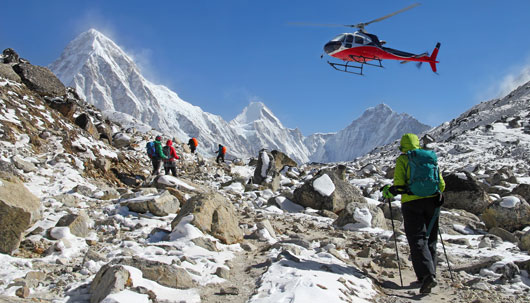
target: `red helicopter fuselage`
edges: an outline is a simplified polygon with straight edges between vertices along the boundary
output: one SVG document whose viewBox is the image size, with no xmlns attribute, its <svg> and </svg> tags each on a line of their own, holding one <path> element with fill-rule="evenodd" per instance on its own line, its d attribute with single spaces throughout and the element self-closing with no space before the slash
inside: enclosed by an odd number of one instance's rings
<svg viewBox="0 0 530 303">
<path fill-rule="evenodd" d="M 403 63 L 411 61 L 414 62 L 425 62 L 429 63 L 433 71 L 436 72 L 436 59 L 440 45 L 440 43 L 437 44 L 432 54 L 425 53 L 421 54 L 414 54 L 390 48 L 383 47 L 384 42 L 379 41 L 378 36 L 364 32 L 358 31 L 354 33 L 346 33 L 339 35 L 330 41 L 324 46 L 324 50 L 328 55 L 346 62 L 354 62 L 362 64 L 370 64 L 367 62 L 378 60 L 380 65 L 381 60 L 397 60 Z"/>
</svg>

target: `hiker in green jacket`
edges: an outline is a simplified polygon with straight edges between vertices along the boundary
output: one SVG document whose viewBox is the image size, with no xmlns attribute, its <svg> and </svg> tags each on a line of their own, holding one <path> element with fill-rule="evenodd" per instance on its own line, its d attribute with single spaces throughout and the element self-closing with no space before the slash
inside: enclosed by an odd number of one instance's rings
<svg viewBox="0 0 530 303">
<path fill-rule="evenodd" d="M 440 172 L 439 173 L 438 192 L 432 194 L 427 196 L 418 196 L 411 193 L 409 189 L 411 174 L 407 152 L 420 148 L 419 139 L 415 134 L 406 134 L 402 136 L 400 143 L 400 151 L 403 153 L 397 158 L 394 175 L 393 186 L 391 187 L 387 185 L 383 189 L 383 197 L 390 198 L 401 193 L 401 208 L 403 216 L 405 232 L 409 245 L 413 267 L 418 280 L 421 284 L 420 293 L 430 293 L 432 288 L 437 285 L 436 276 L 436 246 L 438 230 L 438 218 L 439 208 L 443 202 L 441 194 L 445 188 L 445 183 Z M 429 228 L 431 228 L 429 235 L 426 234 Z"/>
<path fill-rule="evenodd" d="M 161 162 L 163 159 L 167 159 L 167 157 L 163 152 L 161 143 L 162 137 L 160 136 L 156 136 L 154 143 L 155 147 L 155 155 L 151 158 L 153 166 L 153 175 L 159 174 L 159 170 L 161 166 Z"/>
</svg>

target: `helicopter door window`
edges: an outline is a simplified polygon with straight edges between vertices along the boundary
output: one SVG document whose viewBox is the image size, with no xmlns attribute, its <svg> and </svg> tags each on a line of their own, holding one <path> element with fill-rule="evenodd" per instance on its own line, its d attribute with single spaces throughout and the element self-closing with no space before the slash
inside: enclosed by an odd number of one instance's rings
<svg viewBox="0 0 530 303">
<path fill-rule="evenodd" d="M 353 37 L 352 35 L 347 35 L 344 42 L 344 46 L 347 48 L 351 48 L 352 47 Z"/>
</svg>

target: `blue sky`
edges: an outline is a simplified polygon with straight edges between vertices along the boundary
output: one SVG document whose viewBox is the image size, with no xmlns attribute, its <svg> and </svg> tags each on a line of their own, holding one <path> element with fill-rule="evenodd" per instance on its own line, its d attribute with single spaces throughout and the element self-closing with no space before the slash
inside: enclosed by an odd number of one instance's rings
<svg viewBox="0 0 530 303">
<path fill-rule="evenodd" d="M 147 78 L 154 82 L 167 85 L 185 100 L 230 121 L 251 101 L 263 101 L 287 127 L 300 129 L 305 136 L 315 132 L 339 131 L 360 116 L 366 108 L 385 103 L 399 113 L 405 112 L 432 126 L 451 120 L 475 104 L 497 97 L 521 81 L 530 80 L 530 41 L 527 37 L 530 30 L 530 0 L 499 1 L 481 0 L 422 1 L 420 6 L 367 27 L 367 31 L 388 42 L 386 46 L 414 53 L 431 52 L 438 40 L 442 44 L 438 58 L 438 75 L 434 74 L 426 63 L 420 70 L 412 63 L 403 65 L 395 61 L 384 61 L 385 68 L 366 67 L 363 77 L 333 71 L 326 61 L 329 57 L 320 58 L 323 45 L 337 34 L 347 32 L 348 28 L 292 26 L 289 22 L 348 24 L 371 21 L 419 1 L 361 1 L 357 0 L 341 1 L 259 1 L 255 0 L 223 1 L 32 1 L 11 1 L 1 4 L 5 13 L 0 20 L 0 49 L 10 47 L 34 64 L 46 66 L 59 57 L 65 46 L 81 32 L 94 28 L 106 34 L 137 60 Z"/>
</svg>

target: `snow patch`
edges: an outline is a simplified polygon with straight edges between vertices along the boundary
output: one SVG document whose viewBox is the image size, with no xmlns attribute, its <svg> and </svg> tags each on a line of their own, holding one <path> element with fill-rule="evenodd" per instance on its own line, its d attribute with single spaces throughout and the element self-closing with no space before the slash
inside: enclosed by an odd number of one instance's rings
<svg viewBox="0 0 530 303">
<path fill-rule="evenodd" d="M 512 208 L 516 207 L 516 205 L 520 203 L 520 199 L 514 196 L 507 196 L 503 198 L 504 199 L 500 202 L 500 206 L 504 207 L 505 208 Z"/>
<path fill-rule="evenodd" d="M 333 193 L 335 189 L 335 185 L 331 179 L 327 174 L 323 174 L 323 175 L 313 181 L 313 188 L 319 193 L 323 196 L 329 196 Z"/>
</svg>

